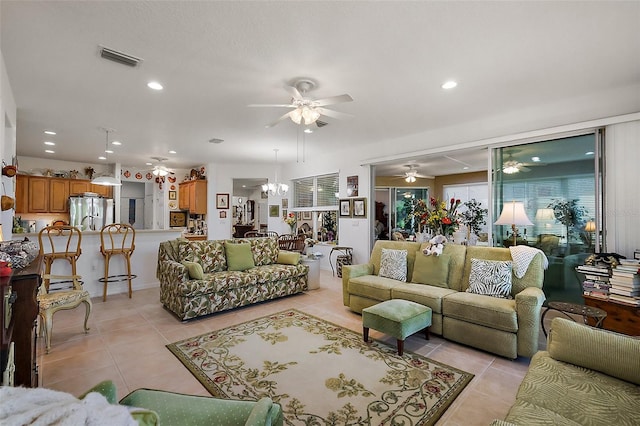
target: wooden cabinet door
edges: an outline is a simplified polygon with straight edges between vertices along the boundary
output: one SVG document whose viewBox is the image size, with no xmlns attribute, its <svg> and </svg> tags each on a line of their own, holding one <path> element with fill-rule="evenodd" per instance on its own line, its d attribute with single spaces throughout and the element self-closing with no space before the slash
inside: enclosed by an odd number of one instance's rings
<svg viewBox="0 0 640 426">
<path fill-rule="evenodd" d="M 179 209 L 184 210 L 189 210 L 189 191 L 191 187 L 192 182 L 184 182 L 179 184 Z"/>
<path fill-rule="evenodd" d="M 67 179 L 49 178 L 49 212 L 63 213 L 68 211 L 69 187 L 69 180 Z"/>
<path fill-rule="evenodd" d="M 192 188 L 190 190 L 189 195 L 190 213 L 195 214 L 207 214 L 207 185 L 206 181 L 202 180 L 198 180 L 193 182 Z"/>
<path fill-rule="evenodd" d="M 80 195 L 90 191 L 90 182 L 86 180 L 71 179 L 69 182 L 69 195 Z"/>
<path fill-rule="evenodd" d="M 98 194 L 104 197 L 105 198 L 112 198 L 112 187 L 110 186 L 99 185 L 91 184 L 90 187 L 90 191 Z"/>
<path fill-rule="evenodd" d="M 28 213 L 29 203 L 28 193 L 29 185 L 29 176 L 23 175 L 17 175 L 16 178 L 15 203 L 15 209 L 16 213 Z"/>
<path fill-rule="evenodd" d="M 32 213 L 46 213 L 49 209 L 49 178 L 45 177 L 33 177 L 33 176 L 28 179 L 28 211 Z"/>
</svg>

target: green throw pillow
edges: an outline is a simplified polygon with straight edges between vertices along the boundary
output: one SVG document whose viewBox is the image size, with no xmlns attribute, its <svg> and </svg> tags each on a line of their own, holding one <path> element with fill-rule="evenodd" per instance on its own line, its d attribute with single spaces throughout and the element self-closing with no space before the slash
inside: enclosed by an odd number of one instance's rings
<svg viewBox="0 0 640 426">
<path fill-rule="evenodd" d="M 448 277 L 450 256 L 443 254 L 439 256 L 431 255 L 427 256 L 419 252 L 416 256 L 411 282 L 414 283 L 426 284 L 444 288 L 448 288 Z"/>
<path fill-rule="evenodd" d="M 229 271 L 243 271 L 255 267 L 253 256 L 251 249 L 251 245 L 247 243 L 233 243 L 225 242 L 225 251 L 227 262 L 227 267 Z"/>
<path fill-rule="evenodd" d="M 282 250 L 280 250 L 278 254 L 277 262 L 278 264 L 293 265 L 297 265 L 300 260 L 300 253 Z"/>
<path fill-rule="evenodd" d="M 189 275 L 191 279 L 201 280 L 204 279 L 204 274 L 202 266 L 198 263 L 196 262 L 187 261 L 183 261 L 182 263 L 186 268 L 188 271 Z"/>
</svg>

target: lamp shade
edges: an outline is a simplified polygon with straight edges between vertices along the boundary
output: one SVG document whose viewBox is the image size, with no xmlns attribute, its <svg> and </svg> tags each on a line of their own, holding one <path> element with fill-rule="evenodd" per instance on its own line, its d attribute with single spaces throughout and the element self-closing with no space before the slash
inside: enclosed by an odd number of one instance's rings
<svg viewBox="0 0 640 426">
<path fill-rule="evenodd" d="M 121 181 L 118 179 L 114 177 L 110 176 L 101 176 L 93 179 L 91 182 L 93 184 L 105 186 L 121 186 Z"/>
<path fill-rule="evenodd" d="M 526 214 L 523 202 L 516 202 L 514 201 L 510 203 L 504 204 L 502 212 L 499 218 L 495 223 L 497 225 L 533 225 Z"/>
<path fill-rule="evenodd" d="M 595 232 L 596 230 L 596 225 L 594 221 L 587 221 L 585 225 L 585 231 L 590 232 Z"/>
<path fill-rule="evenodd" d="M 538 220 L 554 220 L 555 218 L 554 212 L 553 209 L 545 208 L 541 208 L 543 209 L 538 209 L 536 212 L 535 219 Z"/>
</svg>

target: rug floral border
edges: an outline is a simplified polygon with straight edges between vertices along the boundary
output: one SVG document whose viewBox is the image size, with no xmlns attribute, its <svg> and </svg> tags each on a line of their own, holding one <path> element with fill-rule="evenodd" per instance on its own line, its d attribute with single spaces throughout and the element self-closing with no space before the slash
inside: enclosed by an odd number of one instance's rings
<svg viewBox="0 0 640 426">
<path fill-rule="evenodd" d="M 438 402 L 426 412 L 427 416 L 413 425 L 433 425 L 437 421 L 474 377 L 472 374 L 418 354 L 405 350 L 403 358 L 397 355 L 396 348 L 374 338 L 370 343 L 364 343 L 361 334 L 345 327 L 296 309 L 288 309 L 283 311 L 248 320 L 235 325 L 216 330 L 172 343 L 166 346 L 213 396 L 218 398 L 257 399 L 254 395 L 229 395 L 223 391 L 217 382 L 219 377 L 210 378 L 200 366 L 196 365 L 193 361 L 180 347 L 197 339 L 213 340 L 219 338 L 221 334 L 241 333 L 243 329 L 251 330 L 268 320 L 278 317 L 284 318 L 289 317 L 293 318 L 297 315 L 306 317 L 316 322 L 330 326 L 328 330 L 334 332 L 340 331 L 349 336 L 350 345 L 361 347 L 361 353 L 365 351 L 376 350 L 394 358 L 394 362 L 404 362 L 416 367 L 429 364 L 437 366 L 442 370 L 450 370 L 460 375 L 459 379 L 451 384 L 450 388 L 446 390 L 446 396 L 439 398 Z M 337 339 L 333 348 L 327 349 L 339 351 L 344 342 Z M 294 424 L 287 420 L 285 415 L 285 423 Z M 322 334 L 314 330 L 314 334 Z M 446 377 L 441 377 L 446 381 Z"/>
</svg>

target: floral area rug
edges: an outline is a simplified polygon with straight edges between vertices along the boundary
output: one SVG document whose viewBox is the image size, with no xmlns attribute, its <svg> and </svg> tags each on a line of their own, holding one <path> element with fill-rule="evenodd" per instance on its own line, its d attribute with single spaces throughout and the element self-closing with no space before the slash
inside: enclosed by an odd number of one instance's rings
<svg viewBox="0 0 640 426">
<path fill-rule="evenodd" d="M 433 425 L 473 377 L 473 375 L 407 351 L 402 358 L 397 355 L 396 348 L 377 341 L 365 343 L 360 334 L 296 310 L 289 310 L 167 345 L 168 349 L 191 371 L 213 396 L 232 399 L 255 400 L 267 395 L 281 405 L 287 425 Z"/>
</svg>

